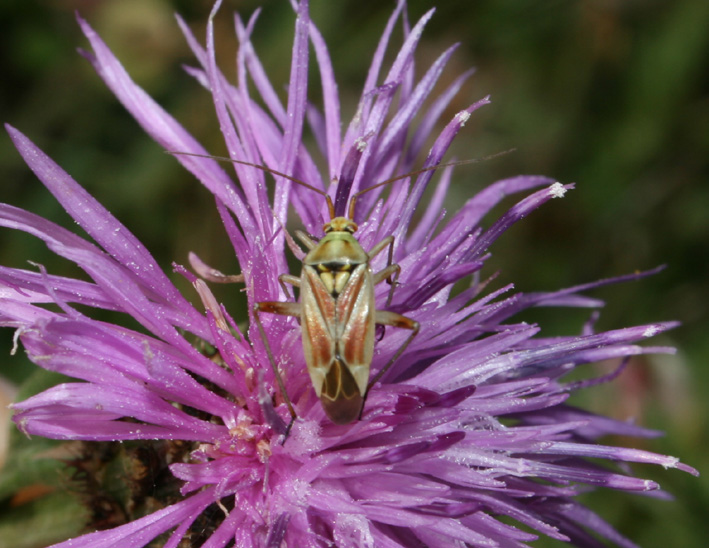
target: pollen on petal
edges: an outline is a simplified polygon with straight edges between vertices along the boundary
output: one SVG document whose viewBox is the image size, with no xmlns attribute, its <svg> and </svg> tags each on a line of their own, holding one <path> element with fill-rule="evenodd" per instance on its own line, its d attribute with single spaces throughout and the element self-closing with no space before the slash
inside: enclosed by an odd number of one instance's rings
<svg viewBox="0 0 709 548">
<path fill-rule="evenodd" d="M 366 139 L 362 138 L 357 138 L 354 144 L 354 145 L 358 151 L 363 152 L 367 145 Z"/>
<path fill-rule="evenodd" d="M 567 190 L 561 183 L 555 181 L 549 188 L 549 192 L 552 198 L 562 198 L 566 194 Z"/>
<path fill-rule="evenodd" d="M 467 111 L 464 111 L 466 110 L 458 112 L 455 116 L 456 120 L 458 121 L 461 127 L 468 121 L 471 115 L 471 113 Z"/>
</svg>

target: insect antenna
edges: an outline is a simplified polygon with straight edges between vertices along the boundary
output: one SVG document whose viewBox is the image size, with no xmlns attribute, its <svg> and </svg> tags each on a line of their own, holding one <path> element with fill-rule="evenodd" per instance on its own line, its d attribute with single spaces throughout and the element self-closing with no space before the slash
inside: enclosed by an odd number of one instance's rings
<svg viewBox="0 0 709 548">
<path fill-rule="evenodd" d="M 348 210 L 348 218 L 354 219 L 355 205 L 358 197 L 371 191 L 381 187 L 412 176 L 425 172 L 437 170 L 441 168 L 450 167 L 486 161 L 514 152 L 516 149 L 513 148 L 482 157 L 456 161 L 447 163 L 440 163 L 435 165 L 422 168 L 389 178 L 383 181 L 370 186 L 354 194 L 350 199 Z"/>
<path fill-rule="evenodd" d="M 185 152 L 170 151 L 166 151 L 167 154 L 205 158 L 211 159 L 223 162 L 234 163 L 259 169 L 265 172 L 282 177 L 311 190 L 324 197 L 326 200 L 331 219 L 335 218 L 335 209 L 331 198 L 326 192 L 315 187 L 295 177 L 276 170 L 263 165 L 241 160 L 238 160 L 227 157 Z"/>
<path fill-rule="evenodd" d="M 358 197 L 371 191 L 403 179 L 426 172 L 440 169 L 490 160 L 510 153 L 516 150 L 515 148 L 482 157 L 439 164 L 422 168 L 389 178 L 383 181 L 370 186 L 352 195 L 348 208 L 348 218 L 354 220 L 355 205 Z M 311 190 L 324 197 L 326 200 L 331 221 L 336 216 L 334 204 L 330 196 L 325 192 L 297 178 L 266 166 L 246 161 L 234 159 L 227 157 L 185 152 L 165 151 L 169 154 L 206 158 L 224 162 L 234 163 L 259 169 L 265 172 L 282 177 Z"/>
</svg>

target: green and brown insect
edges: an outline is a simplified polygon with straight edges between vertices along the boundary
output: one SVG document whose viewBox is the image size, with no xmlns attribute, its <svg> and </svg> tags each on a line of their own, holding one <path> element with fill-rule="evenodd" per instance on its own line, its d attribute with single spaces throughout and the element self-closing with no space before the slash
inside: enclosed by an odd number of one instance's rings
<svg viewBox="0 0 709 548">
<path fill-rule="evenodd" d="M 347 424 L 359 418 L 368 391 L 397 359 L 419 331 L 419 323 L 400 314 L 375 308 L 374 286 L 387 279 L 391 285 L 386 306 L 390 304 L 400 269 L 399 264 L 392 264 L 394 237 L 389 235 L 366 252 L 354 235 L 359 227 L 353 220 L 356 197 L 376 187 L 370 187 L 353 196 L 350 201 L 348 217 L 336 216 L 331 198 L 323 192 L 305 183 L 291 179 L 325 196 L 331 219 L 323 228 L 325 236 L 317 242 L 301 231 L 296 231 L 296 236 L 309 251 L 304 258 L 300 277 L 284 273 L 278 277 L 281 282 L 300 288 L 300 302 L 259 302 L 254 306 L 255 317 L 265 344 L 267 340 L 259 318 L 261 312 L 300 317 L 302 341 L 308 371 L 316 393 L 328 417 L 336 424 Z M 376 324 L 411 329 L 411 334 L 387 363 L 370 382 L 369 378 L 374 349 Z M 369 262 L 387 247 L 389 256 L 387 267 L 378 272 L 373 272 Z M 269 348 L 269 358 L 285 394 L 275 363 Z M 294 419 L 295 413 L 290 402 L 286 399 Z"/>
</svg>

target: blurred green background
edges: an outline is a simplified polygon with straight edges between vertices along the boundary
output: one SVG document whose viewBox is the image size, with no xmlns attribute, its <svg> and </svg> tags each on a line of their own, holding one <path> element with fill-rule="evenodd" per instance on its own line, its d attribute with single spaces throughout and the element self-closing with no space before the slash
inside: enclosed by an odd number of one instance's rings
<svg viewBox="0 0 709 548">
<path fill-rule="evenodd" d="M 473 65 L 478 69 L 453 104 L 448 117 L 489 93 L 494 103 L 475 114 L 455 144 L 453 154 L 462 160 L 515 147 L 516 153 L 482 164 L 458 168 L 450 204 L 456 204 L 495 179 L 522 173 L 545 174 L 577 185 L 577 189 L 527 218 L 495 244 L 490 268 L 501 269 L 500 283 L 514 282 L 521 291 L 548 290 L 667 264 L 667 270 L 647 280 L 596 291 L 592 295 L 608 300 L 598 327 L 611 328 L 659 320 L 680 320 L 683 326 L 654 342 L 678 346 L 678 355 L 636 359 L 616 383 L 583 392 L 576 400 L 594 410 L 668 432 L 656 440 L 609 440 L 676 456 L 706 474 L 697 479 L 676 471 L 637 467 L 637 472 L 660 482 L 677 499 L 673 503 L 611 492 L 594 493 L 587 502 L 618 529 L 644 547 L 701 547 L 709 536 L 709 450 L 707 420 L 709 413 L 709 348 L 707 303 L 709 299 L 709 3 L 705 0 L 603 0 L 569 1 L 480 0 L 467 2 L 441 2 L 425 33 L 417 57 L 419 75 L 451 42 L 462 42 L 439 88 Z M 15 0 L 0 3 L 0 118 L 24 132 L 90 191 L 146 244 L 167 271 L 172 261 L 185 263 L 188 250 L 198 250 L 204 260 L 230 273 L 238 270 L 224 237 L 209 194 L 141 131 L 75 49 L 88 46 L 73 17 L 77 9 L 107 42 L 137 82 L 216 154 L 224 152 L 209 97 L 180 67 L 193 62 L 172 17 L 178 11 L 202 38 L 210 0 L 72 0 L 45 2 Z M 349 121 L 375 45 L 394 2 L 311 0 L 311 14 L 329 44 L 343 100 L 343 119 Z M 235 42 L 230 12 L 237 10 L 246 17 L 261 4 L 264 9 L 253 40 L 276 89 L 283 90 L 288 78 L 293 17 L 286 1 L 226 1 L 216 24 L 222 69 L 233 79 Z M 0 200 L 39 213 L 69 228 L 74 224 L 31 173 L 5 136 L 0 137 Z M 4 230 L 0 234 L 0 264 L 26 268 L 28 259 L 45 265 L 52 274 L 76 274 L 70 265 L 52 256 L 37 240 Z M 546 333 L 576 333 L 587 312 L 547 311 L 531 318 L 542 322 Z M 2 376 L 17 384 L 32 370 L 19 355 L 9 359 L 12 332 L 1 332 Z M 408 13 L 414 21 L 433 5 L 433 1 L 410 0 Z M 231 299 L 229 289 L 219 296 Z M 557 546 L 542 540 L 538 546 Z"/>
</svg>

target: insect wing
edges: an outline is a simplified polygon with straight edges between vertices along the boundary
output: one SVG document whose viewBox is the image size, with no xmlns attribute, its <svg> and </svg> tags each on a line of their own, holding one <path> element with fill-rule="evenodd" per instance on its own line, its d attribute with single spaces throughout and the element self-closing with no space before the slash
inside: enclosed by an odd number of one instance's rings
<svg viewBox="0 0 709 548">
<path fill-rule="evenodd" d="M 335 315 L 336 303 L 334 298 L 330 295 L 319 277 L 315 268 L 305 265 L 302 270 L 300 286 L 302 340 L 306 362 L 316 394 L 320 397 L 325 378 L 336 356 L 336 330 Z"/>
<path fill-rule="evenodd" d="M 374 301 L 371 271 L 366 264 L 354 269 L 342 293 L 336 299 L 329 293 L 315 269 L 306 265 L 301 276 L 302 337 L 306 360 L 313 385 L 329 418 L 336 424 L 347 424 L 357 419 L 360 413 L 367 384 L 373 351 L 374 331 Z"/>
<path fill-rule="evenodd" d="M 354 269 L 346 285 L 336 301 L 337 317 L 337 353 L 344 361 L 349 368 L 358 386 L 360 393 L 364 395 L 368 382 L 370 365 L 373 357 L 375 321 L 374 287 L 372 274 L 368 264 L 361 264 Z"/>
</svg>

